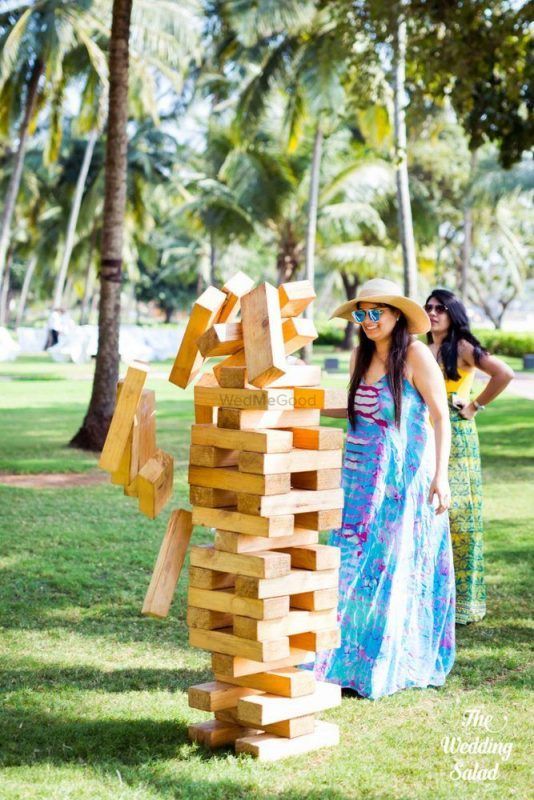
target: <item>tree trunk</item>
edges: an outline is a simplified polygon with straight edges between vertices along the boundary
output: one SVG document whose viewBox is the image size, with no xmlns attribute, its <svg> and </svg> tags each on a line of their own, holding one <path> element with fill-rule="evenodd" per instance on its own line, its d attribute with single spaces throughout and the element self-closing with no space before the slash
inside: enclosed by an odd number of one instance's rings
<svg viewBox="0 0 534 800">
<path fill-rule="evenodd" d="M 18 328 L 22 323 L 24 316 L 31 282 L 37 263 L 37 257 L 34 253 L 29 261 L 24 278 L 23 284 L 20 295 L 16 318 L 16 327 Z"/>
<path fill-rule="evenodd" d="M 210 259 L 210 284 L 215 287 L 216 283 L 216 272 L 217 256 L 214 231 L 210 229 L 209 239 L 210 237 L 209 261 Z"/>
<path fill-rule="evenodd" d="M 74 243 L 76 228 L 88 173 L 92 159 L 94 150 L 99 134 L 99 130 L 95 129 L 90 134 L 86 146 L 81 168 L 77 180 L 67 227 L 64 249 L 62 259 L 55 284 L 53 302 L 53 307 L 61 307 L 66 278 Z"/>
<path fill-rule="evenodd" d="M 29 127 L 34 111 L 37 97 L 39 80 L 43 71 L 43 64 L 39 59 L 35 64 L 28 84 L 26 101 L 24 113 L 19 132 L 19 140 L 12 173 L 6 192 L 4 206 L 0 220 L 0 285 L 6 265 L 6 260 L 11 238 L 11 228 L 16 202 L 21 180 L 24 158 L 27 144 Z"/>
<path fill-rule="evenodd" d="M 346 300 L 353 300 L 356 296 L 359 283 L 359 276 L 355 275 L 351 275 L 341 270 L 341 275 L 346 295 Z M 343 341 L 340 348 L 345 351 L 349 351 L 353 349 L 354 345 L 354 337 L 355 327 L 353 322 L 347 321 L 345 329 Z"/>
<path fill-rule="evenodd" d="M 394 40 L 394 67 L 395 71 L 394 90 L 394 125 L 395 147 L 395 163 L 399 234 L 402 248 L 404 279 L 404 293 L 410 297 L 415 297 L 417 292 L 417 267 L 410 197 L 407 158 L 407 138 L 405 114 L 406 99 L 405 94 L 406 25 L 404 10 L 400 9 Z"/>
<path fill-rule="evenodd" d="M 70 445 L 92 450 L 100 450 L 103 446 L 114 410 L 119 364 L 120 299 L 122 272 L 123 227 L 126 202 L 128 94 L 129 42 L 130 23 L 133 0 L 114 0 L 113 5 L 109 58 L 109 74 L 110 78 L 105 171 L 105 192 L 103 214 L 103 229 L 101 247 L 100 295 L 98 329 L 99 337 L 92 393 L 87 413 L 80 429 L 71 441 Z"/>
<path fill-rule="evenodd" d="M 464 239 L 462 249 L 462 255 L 460 277 L 460 296 L 463 303 L 465 304 L 468 298 L 467 293 L 468 280 L 470 267 L 473 233 L 473 211 L 468 198 L 464 208 L 463 219 L 463 227 Z M 470 181 L 474 176 L 474 172 L 476 168 L 477 154 L 476 150 L 471 152 Z"/>
<path fill-rule="evenodd" d="M 318 203 L 320 172 L 323 143 L 323 134 L 319 120 L 316 126 L 311 167 L 306 238 L 305 255 L 305 276 L 313 287 L 315 278 L 315 248 L 317 225 Z M 314 345 L 310 342 L 301 349 L 304 361 L 310 364 Z M 313 319 L 313 301 L 304 309 L 303 316 L 308 319 Z"/>
<path fill-rule="evenodd" d="M 8 323 L 9 311 L 10 275 L 11 271 L 12 251 L 9 251 L 7 257 L 2 280 L 0 287 L 0 326 L 7 326 Z"/>
<path fill-rule="evenodd" d="M 296 239 L 291 222 L 285 221 L 281 228 L 279 236 L 277 257 L 276 261 L 277 279 L 278 285 L 290 281 L 298 270 L 301 262 L 302 247 L 302 243 Z"/>
</svg>

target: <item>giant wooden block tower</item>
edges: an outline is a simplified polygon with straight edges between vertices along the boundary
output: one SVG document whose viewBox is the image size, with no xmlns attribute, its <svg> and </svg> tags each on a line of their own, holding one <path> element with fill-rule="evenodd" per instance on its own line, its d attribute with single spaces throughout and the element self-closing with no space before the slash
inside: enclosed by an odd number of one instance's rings
<svg viewBox="0 0 534 800">
<path fill-rule="evenodd" d="M 320 367 L 290 364 L 287 357 L 317 336 L 313 322 L 299 316 L 315 295 L 309 282 L 299 281 L 276 288 L 266 282 L 255 287 L 248 277 L 239 273 L 220 290 L 210 286 L 195 303 L 169 380 L 183 389 L 198 376 L 206 357 L 225 356 L 212 370 L 201 375 L 194 388 L 195 423 L 192 427 L 189 474 L 191 511 L 173 512 L 143 612 L 165 616 L 174 584 L 165 565 L 182 563 L 193 525 L 216 529 L 213 544 L 191 548 L 187 616 L 191 645 L 211 652 L 214 681 L 189 688 L 189 706 L 213 713 L 213 719 L 190 726 L 190 738 L 211 747 L 233 743 L 237 752 L 246 752 L 266 761 L 338 743 L 338 726 L 317 720 L 317 713 L 340 704 L 340 686 L 316 681 L 312 671 L 297 667 L 313 660 L 315 652 L 339 646 L 339 631 L 336 619 L 339 549 L 318 544 L 319 531 L 339 526 L 344 495 L 341 488 L 342 430 L 320 426 L 321 409 L 346 407 L 346 392 L 320 388 Z"/>
</svg>

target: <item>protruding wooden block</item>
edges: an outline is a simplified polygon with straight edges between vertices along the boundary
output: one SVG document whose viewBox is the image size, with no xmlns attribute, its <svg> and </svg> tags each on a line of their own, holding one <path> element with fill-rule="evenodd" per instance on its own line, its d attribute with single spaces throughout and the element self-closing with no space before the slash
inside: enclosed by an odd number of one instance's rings
<svg viewBox="0 0 534 800">
<path fill-rule="evenodd" d="M 340 562 L 340 549 L 337 547 L 318 544 L 313 544 L 302 546 L 286 548 L 283 551 L 287 553 L 291 556 L 291 564 L 292 568 L 297 569 L 318 570 L 339 568 Z"/>
<path fill-rule="evenodd" d="M 235 583 L 235 575 L 230 573 L 226 573 L 204 568 L 191 566 L 189 570 L 189 586 L 200 589 L 211 590 L 223 589 L 233 587 Z"/>
<path fill-rule="evenodd" d="M 338 604 L 338 589 L 335 588 L 311 591 L 293 595 L 290 597 L 291 607 L 301 609 L 313 611 L 332 609 L 336 609 Z"/>
<path fill-rule="evenodd" d="M 299 697 L 311 694 L 315 691 L 316 681 L 313 672 L 309 670 L 296 669 L 295 667 L 287 667 L 282 669 L 243 677 L 235 677 L 224 675 L 216 675 L 217 680 L 229 683 L 238 686 L 255 688 L 273 694 L 288 697 Z"/>
<path fill-rule="evenodd" d="M 263 642 L 257 642 L 235 636 L 231 628 L 213 631 L 189 628 L 189 641 L 192 646 L 211 651 L 226 654 L 239 656 L 259 662 L 267 662 L 274 661 L 288 657 L 290 652 L 289 641 L 287 637 L 275 641 Z"/>
<path fill-rule="evenodd" d="M 214 712 L 235 707 L 239 699 L 243 698 L 249 695 L 252 696 L 259 694 L 258 690 L 251 688 L 244 688 L 216 680 L 189 687 L 188 692 L 188 701 L 190 707 L 206 711 Z"/>
<path fill-rule="evenodd" d="M 277 537 L 270 539 L 263 537 L 256 537 L 224 530 L 216 529 L 214 545 L 217 550 L 234 553 L 250 553 L 269 549 L 277 549 L 295 546 L 314 544 L 318 542 L 318 531 L 313 531 L 303 530 L 286 537 Z"/>
<path fill-rule="evenodd" d="M 217 418 L 217 409 L 209 406 L 200 405 L 195 403 L 194 406 L 194 415 L 196 424 L 216 424 Z"/>
<path fill-rule="evenodd" d="M 317 491 L 313 491 L 292 489 L 288 494 L 267 497 L 259 495 L 237 493 L 237 506 L 240 513 L 263 516 L 275 516 L 279 514 L 297 514 L 307 512 L 326 510 L 334 508 L 343 508 L 344 502 L 344 491 L 341 488 Z"/>
<path fill-rule="evenodd" d="M 269 619 L 282 617 L 289 613 L 289 596 L 263 599 L 239 597 L 234 594 L 231 589 L 209 590 L 189 586 L 188 603 L 192 606 L 232 614 L 238 614 L 259 619 Z M 227 624 L 232 625 L 233 621 Z"/>
<path fill-rule="evenodd" d="M 262 694 L 241 698 L 237 704 L 237 712 L 240 720 L 253 726 L 257 723 L 262 725 L 269 724 L 308 714 L 315 713 L 341 705 L 341 686 L 331 683 L 317 682 L 314 693 L 305 697 L 289 698 L 282 698 L 276 695 Z"/>
<path fill-rule="evenodd" d="M 189 495 L 190 503 L 194 506 L 211 508 L 230 507 L 235 507 L 237 502 L 237 497 L 236 493 L 222 489 L 218 489 L 209 487 L 195 486 L 190 486 Z"/>
<path fill-rule="evenodd" d="M 265 282 L 244 295 L 241 300 L 241 315 L 243 326 L 243 335 L 248 381 L 255 386 L 264 387 L 271 381 L 284 374 L 286 368 L 285 353 L 278 293 L 275 287 Z"/>
<path fill-rule="evenodd" d="M 295 449 L 288 453 L 273 453 L 267 454 L 241 451 L 238 458 L 239 469 L 243 472 L 258 474 L 271 474 L 288 472 L 292 473 L 299 472 L 308 472 L 313 470 L 340 469 L 342 465 L 342 450 L 313 450 Z"/>
<path fill-rule="evenodd" d="M 341 633 L 339 627 L 335 628 L 297 634 L 291 637 L 291 646 L 299 648 L 314 650 L 315 652 L 319 652 L 323 650 L 327 650 L 334 649 L 340 646 L 341 638 Z"/>
<path fill-rule="evenodd" d="M 242 349 L 243 348 L 242 329 L 242 324 L 238 322 L 228 323 L 214 324 L 200 336 L 197 343 L 200 353 L 205 357 L 213 357 L 230 355 Z"/>
<path fill-rule="evenodd" d="M 247 383 L 246 366 L 242 365 L 243 366 L 219 366 L 217 374 L 220 386 L 224 388 L 245 388 L 253 385 Z"/>
<path fill-rule="evenodd" d="M 227 723 L 214 719 L 203 722 L 194 723 L 188 727 L 188 736 L 194 742 L 213 749 L 231 744 L 241 737 L 255 735 L 254 729 L 245 728 L 236 724 Z"/>
<path fill-rule="evenodd" d="M 308 663 L 315 660 L 315 653 L 312 651 L 305 651 L 294 648 L 290 648 L 289 656 L 269 663 L 258 662 L 252 659 L 223 654 L 219 652 L 212 652 L 212 668 L 214 673 L 228 675 L 235 677 L 240 677 L 262 673 Z"/>
<path fill-rule="evenodd" d="M 194 304 L 175 360 L 168 381 L 182 388 L 186 388 L 191 381 L 196 377 L 201 368 L 204 359 L 198 349 L 198 339 L 215 321 L 228 295 L 210 285 L 202 294 Z"/>
<path fill-rule="evenodd" d="M 188 627 L 193 628 L 199 628 L 205 630 L 211 630 L 224 629 L 233 625 L 233 615 L 228 613 L 206 609 L 190 606 L 187 611 L 187 615 L 186 619 Z"/>
<path fill-rule="evenodd" d="M 190 565 L 232 573 L 237 573 L 250 576 L 275 578 L 289 574 L 291 558 L 288 554 L 275 552 L 260 552 L 245 554 L 238 554 L 215 550 L 212 546 L 196 546 L 190 550 Z"/>
<path fill-rule="evenodd" d="M 161 545 L 152 576 L 143 605 L 142 614 L 161 618 L 165 618 L 168 614 L 177 582 L 182 568 L 192 531 L 192 513 L 183 509 L 177 509 L 171 513 L 164 538 Z"/>
<path fill-rule="evenodd" d="M 339 411 L 347 409 L 348 401 L 348 394 L 346 389 L 327 387 L 317 387 L 313 388 L 307 387 L 296 387 L 294 394 L 295 408 L 312 408 L 329 411 L 332 410 Z"/>
<path fill-rule="evenodd" d="M 240 270 L 228 280 L 221 289 L 226 295 L 226 299 L 217 317 L 217 323 L 230 322 L 236 317 L 240 307 L 240 299 L 252 289 L 254 285 L 254 281 Z"/>
<path fill-rule="evenodd" d="M 99 461 L 99 467 L 111 473 L 118 470 L 132 429 L 134 418 L 147 376 L 148 366 L 136 362 L 129 366 L 116 403 L 115 409 Z"/>
<path fill-rule="evenodd" d="M 194 525 L 201 525 L 234 532 L 253 537 L 272 538 L 283 538 L 291 536 L 294 531 L 294 515 L 281 515 L 274 517 L 262 517 L 240 513 L 232 509 L 197 507 L 193 507 L 192 512 Z"/>
<path fill-rule="evenodd" d="M 233 408 L 219 407 L 217 426 L 223 428 L 252 430 L 266 428 L 290 428 L 317 424 L 320 417 L 320 410 L 283 410 L 275 409 L 266 411 L 246 410 Z"/>
<path fill-rule="evenodd" d="M 340 527 L 342 523 L 343 508 L 336 508 L 304 513 L 299 513 L 295 515 L 295 527 L 321 531 L 335 529 Z"/>
<path fill-rule="evenodd" d="M 238 463 L 239 451 L 210 446 L 196 445 L 190 445 L 190 465 L 199 466 L 212 468 L 234 466 Z"/>
<path fill-rule="evenodd" d="M 305 280 L 293 281 L 282 284 L 278 287 L 280 310 L 282 318 L 294 317 L 301 313 L 316 297 L 315 291 L 310 281 Z"/>
<path fill-rule="evenodd" d="M 315 719 L 314 715 L 307 715 L 305 716 L 297 717 L 268 725 L 257 726 L 262 730 L 274 735 L 290 739 L 312 733 L 315 729 Z M 237 707 L 218 711 L 215 714 L 216 719 L 232 724 L 240 724 Z"/>
<path fill-rule="evenodd" d="M 337 725 L 322 721 L 316 721 L 314 733 L 292 739 L 287 739 L 266 733 L 261 735 L 247 736 L 235 740 L 236 753 L 247 753 L 257 758 L 261 761 L 275 761 L 287 757 L 313 751 L 325 747 L 339 744 L 339 729 Z"/>
<path fill-rule="evenodd" d="M 285 319 L 282 328 L 286 355 L 289 355 L 300 349 L 315 340 L 318 335 L 315 325 L 312 319 L 296 318 Z"/>
<path fill-rule="evenodd" d="M 293 445 L 293 435 L 292 431 L 276 430 L 233 430 L 212 425 L 202 425 L 194 424 L 191 431 L 191 442 L 195 445 L 211 445 L 223 448 L 261 452 L 289 452 Z"/>
<path fill-rule="evenodd" d="M 214 468 L 190 466 L 188 475 L 189 485 L 201 486 L 235 492 L 240 491 L 269 496 L 274 495 L 285 494 L 291 489 L 291 474 L 256 475 L 241 473 L 236 467 Z"/>
<path fill-rule="evenodd" d="M 287 575 L 279 578 L 265 579 L 246 576 L 236 576 L 235 589 L 237 595 L 262 599 L 272 597 L 290 595 L 321 589 L 337 588 L 339 578 L 338 569 L 316 571 L 300 570 L 293 570 Z"/>
<path fill-rule="evenodd" d="M 291 636 L 296 634 L 335 628 L 337 621 L 337 614 L 336 610 L 317 611 L 313 612 L 293 609 L 283 618 L 268 620 L 259 620 L 237 615 L 233 616 L 233 630 L 235 635 L 244 638 L 251 639 L 255 641 L 268 641 L 286 636 Z"/>
<path fill-rule="evenodd" d="M 155 518 L 164 507 L 172 495 L 174 462 L 172 456 L 162 450 L 158 450 L 153 458 L 149 459 L 139 471 L 136 480 L 140 511 L 150 518 Z"/>
<path fill-rule="evenodd" d="M 316 425 L 311 427 L 295 427 L 293 430 L 293 447 L 306 449 L 327 450 L 339 449 L 343 447 L 344 431 L 340 428 Z"/>
<path fill-rule="evenodd" d="M 250 388 L 236 388 L 231 390 L 220 387 L 206 387 L 196 385 L 194 389 L 195 403 L 206 406 L 236 408 L 237 409 L 262 411 L 271 410 L 283 410 L 293 409 L 293 388 L 275 388 L 259 389 L 254 387 Z"/>
</svg>

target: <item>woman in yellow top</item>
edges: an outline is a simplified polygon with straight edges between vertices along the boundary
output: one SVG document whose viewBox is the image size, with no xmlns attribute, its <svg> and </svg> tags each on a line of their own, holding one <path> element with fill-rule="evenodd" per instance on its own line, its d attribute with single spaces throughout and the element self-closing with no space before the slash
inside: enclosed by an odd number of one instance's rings
<svg viewBox="0 0 534 800">
<path fill-rule="evenodd" d="M 429 347 L 440 365 L 445 378 L 451 421 L 451 451 L 449 465 L 449 479 L 451 494 L 449 513 L 456 581 L 456 623 L 464 624 L 482 619 L 486 612 L 486 592 L 484 576 L 481 472 L 478 437 L 474 417 L 502 392 L 513 377 L 513 371 L 501 360 L 488 354 L 470 330 L 468 318 L 464 305 L 452 292 L 436 288 L 427 299 L 425 307 L 431 322 L 431 330 L 427 337 Z M 476 367 L 491 378 L 475 400 L 471 396 Z"/>
</svg>

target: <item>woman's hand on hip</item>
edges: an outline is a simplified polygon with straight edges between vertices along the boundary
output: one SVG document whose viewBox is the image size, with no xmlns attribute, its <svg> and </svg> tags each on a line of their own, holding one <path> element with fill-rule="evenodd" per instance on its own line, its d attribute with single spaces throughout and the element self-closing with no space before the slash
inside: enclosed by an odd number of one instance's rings
<svg viewBox="0 0 534 800">
<path fill-rule="evenodd" d="M 429 494 L 429 503 L 433 503 L 436 497 L 436 514 L 440 514 L 446 511 L 450 505 L 450 491 L 448 479 L 435 476 L 431 484 Z"/>
</svg>

